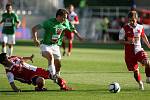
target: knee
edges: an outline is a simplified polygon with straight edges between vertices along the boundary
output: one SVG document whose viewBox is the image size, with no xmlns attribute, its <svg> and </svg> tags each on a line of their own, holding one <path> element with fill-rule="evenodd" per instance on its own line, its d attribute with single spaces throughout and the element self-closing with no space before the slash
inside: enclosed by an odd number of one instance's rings
<svg viewBox="0 0 150 100">
<path fill-rule="evenodd" d="M 61 62 L 59 61 L 55 61 L 55 66 L 59 67 L 60 69 L 61 65 Z"/>
<path fill-rule="evenodd" d="M 48 59 L 48 60 L 53 58 L 53 54 L 50 52 L 45 51 L 41 53 L 43 54 L 42 55 L 43 57 Z"/>
<path fill-rule="evenodd" d="M 146 65 L 145 66 L 145 67 L 149 67 L 150 65 L 150 61 L 146 59 L 147 60 L 143 60 L 142 64 Z"/>
<path fill-rule="evenodd" d="M 134 75 L 136 75 L 140 73 L 139 70 L 140 69 L 137 69 L 133 71 L 134 73 Z"/>
</svg>

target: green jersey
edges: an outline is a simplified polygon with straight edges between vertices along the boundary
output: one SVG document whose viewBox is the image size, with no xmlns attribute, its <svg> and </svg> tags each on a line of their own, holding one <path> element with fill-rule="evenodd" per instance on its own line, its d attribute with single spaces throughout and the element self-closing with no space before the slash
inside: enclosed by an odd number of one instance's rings
<svg viewBox="0 0 150 100">
<path fill-rule="evenodd" d="M 1 22 L 3 22 L 3 26 L 2 33 L 5 34 L 14 34 L 15 32 L 16 27 L 16 23 L 20 22 L 19 21 L 18 16 L 14 13 L 9 13 L 11 14 L 7 13 L 3 13 L 5 14 L 2 14 L 2 18 Z"/>
<path fill-rule="evenodd" d="M 39 25 L 43 27 L 41 28 L 44 28 L 45 32 L 44 31 L 44 36 L 42 42 L 43 44 L 50 45 L 55 44 L 60 45 L 62 44 L 62 40 L 64 35 L 64 30 L 67 30 L 72 32 L 75 28 L 73 26 L 66 18 L 66 21 L 63 23 L 61 23 L 56 20 L 56 18 L 52 18 L 48 20 L 43 22 L 43 23 Z"/>
</svg>

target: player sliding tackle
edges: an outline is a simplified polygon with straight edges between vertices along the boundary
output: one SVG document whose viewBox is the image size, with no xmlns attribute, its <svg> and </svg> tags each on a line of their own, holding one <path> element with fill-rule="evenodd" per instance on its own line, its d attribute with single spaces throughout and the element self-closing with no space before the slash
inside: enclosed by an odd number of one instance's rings
<svg viewBox="0 0 150 100">
<path fill-rule="evenodd" d="M 35 87 L 35 90 L 38 91 L 43 91 L 48 89 L 44 88 L 45 80 L 46 79 L 52 79 L 52 76 L 49 71 L 46 70 L 41 68 L 37 68 L 36 66 L 31 65 L 25 62 L 29 60 L 32 61 L 33 55 L 29 57 L 23 57 L 11 56 L 9 57 L 5 54 L 7 53 L 1 53 L 0 56 L 0 65 L 1 63 L 4 67 L 7 75 L 7 77 L 12 88 L 15 92 L 20 92 L 21 90 L 15 85 L 14 80 L 17 80 L 23 83 L 32 84 L 38 87 Z M 60 87 L 61 90 L 66 90 L 64 91 L 71 90 L 71 88 L 69 88 L 66 84 L 65 80 L 61 79 L 63 78 L 57 77 L 57 83 Z"/>
<path fill-rule="evenodd" d="M 143 26 L 137 23 L 138 16 L 136 11 L 130 11 L 128 15 L 128 17 L 129 23 L 123 26 L 123 27 L 120 31 L 119 35 L 119 39 L 121 43 L 124 43 L 125 47 L 125 60 L 127 67 L 129 71 L 133 71 L 134 73 L 134 77 L 137 82 L 139 85 L 139 89 L 144 90 L 144 86 L 142 80 L 141 81 L 141 76 L 139 71 L 138 62 L 139 62 L 143 65 L 145 66 L 145 71 L 147 79 L 146 80 L 147 83 L 150 83 L 150 61 L 149 61 L 147 53 L 145 52 L 141 45 L 141 37 L 142 39 L 149 49 L 150 47 L 150 45 L 146 35 L 144 31 L 144 30 Z"/>
</svg>

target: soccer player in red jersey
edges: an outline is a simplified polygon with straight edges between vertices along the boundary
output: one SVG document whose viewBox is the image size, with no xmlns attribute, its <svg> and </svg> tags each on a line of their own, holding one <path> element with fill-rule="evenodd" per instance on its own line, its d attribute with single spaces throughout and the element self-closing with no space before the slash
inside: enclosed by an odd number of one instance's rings
<svg viewBox="0 0 150 100">
<path fill-rule="evenodd" d="M 138 63 L 139 62 L 143 65 L 145 66 L 145 71 L 147 79 L 146 80 L 147 83 L 150 83 L 150 61 L 149 61 L 147 53 L 145 52 L 141 45 L 141 39 L 143 40 L 146 45 L 147 45 L 149 49 L 150 48 L 150 44 L 144 31 L 143 25 L 141 25 L 137 23 L 138 17 L 137 12 L 135 11 L 131 11 L 128 13 L 128 17 L 129 23 L 123 26 L 123 27 L 120 31 L 119 35 L 119 39 L 121 43 L 124 43 L 125 49 L 125 60 L 127 67 L 129 71 L 133 71 L 135 80 L 136 80 L 139 85 L 139 89 L 144 90 L 144 88 L 143 84 L 139 70 Z"/>
<path fill-rule="evenodd" d="M 42 68 L 38 68 L 35 66 L 31 65 L 25 62 L 29 60 L 31 60 L 32 62 L 33 55 L 29 57 L 21 57 L 13 56 L 7 57 L 6 53 L 1 53 L 0 56 L 0 65 L 1 63 L 4 67 L 7 75 L 8 80 L 10 84 L 10 85 L 15 92 L 20 92 L 21 90 L 15 85 L 14 80 L 17 80 L 23 83 L 32 84 L 38 87 L 35 87 L 35 90 L 38 91 L 42 91 L 47 90 L 47 89 L 43 87 L 45 83 L 45 79 L 52 79 L 52 76 L 49 71 Z M 64 91 L 71 90 L 71 88 L 66 85 L 66 81 L 59 77 L 57 77 L 57 80 L 59 81 L 56 82 L 60 87 L 61 90 L 66 90 Z"/>
<path fill-rule="evenodd" d="M 63 57 L 66 53 L 66 48 L 65 41 L 67 38 L 68 42 L 68 50 L 67 55 L 70 56 L 71 55 L 71 51 L 73 46 L 73 42 L 72 44 L 74 37 L 74 33 L 69 31 L 66 31 L 65 34 L 65 36 L 62 43 L 62 47 L 64 51 L 63 52 Z M 74 24 L 75 25 L 79 24 L 79 20 L 78 16 L 75 12 L 74 10 L 74 6 L 71 4 L 70 4 L 68 9 L 69 13 L 68 15 L 68 19 L 75 28 Z"/>
</svg>

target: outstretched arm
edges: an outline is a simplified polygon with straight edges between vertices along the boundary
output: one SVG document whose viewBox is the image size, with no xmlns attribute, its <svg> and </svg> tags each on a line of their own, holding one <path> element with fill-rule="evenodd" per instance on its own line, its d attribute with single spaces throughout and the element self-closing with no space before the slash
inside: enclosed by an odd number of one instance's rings
<svg viewBox="0 0 150 100">
<path fill-rule="evenodd" d="M 21 92 L 21 89 L 18 89 L 15 84 L 16 83 L 12 82 L 10 84 L 12 89 L 16 92 Z"/>
<path fill-rule="evenodd" d="M 21 90 L 17 88 L 17 87 L 14 82 L 14 74 L 10 72 L 5 73 L 7 74 L 7 77 L 11 87 L 15 92 L 20 92 Z"/>
<path fill-rule="evenodd" d="M 146 35 L 144 34 L 142 37 L 142 38 L 144 42 L 148 47 L 149 48 L 150 48 L 150 44 Z"/>
<path fill-rule="evenodd" d="M 40 45 L 40 41 L 38 39 L 38 30 L 42 28 L 42 26 L 41 25 L 37 25 L 33 27 L 32 30 L 33 40 L 36 46 L 39 46 Z"/>
<path fill-rule="evenodd" d="M 80 41 L 84 40 L 83 39 L 77 30 L 75 30 L 73 31 Z"/>
<path fill-rule="evenodd" d="M 21 22 L 19 21 L 17 21 L 16 27 L 19 28 L 21 24 Z"/>
</svg>

